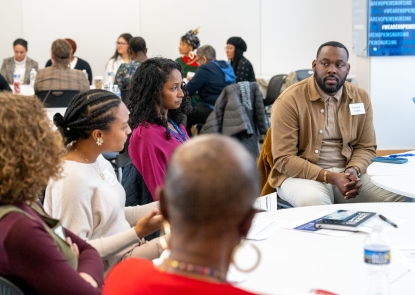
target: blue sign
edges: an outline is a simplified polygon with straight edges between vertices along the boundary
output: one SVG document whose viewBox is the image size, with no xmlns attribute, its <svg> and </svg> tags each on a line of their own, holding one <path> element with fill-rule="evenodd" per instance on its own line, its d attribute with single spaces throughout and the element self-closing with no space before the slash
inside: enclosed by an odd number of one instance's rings
<svg viewBox="0 0 415 295">
<path fill-rule="evenodd" d="M 415 55 L 415 1 L 401 0 L 403 1 L 373 1 L 369 0 L 368 15 L 368 50 L 369 56 L 392 56 Z"/>
</svg>

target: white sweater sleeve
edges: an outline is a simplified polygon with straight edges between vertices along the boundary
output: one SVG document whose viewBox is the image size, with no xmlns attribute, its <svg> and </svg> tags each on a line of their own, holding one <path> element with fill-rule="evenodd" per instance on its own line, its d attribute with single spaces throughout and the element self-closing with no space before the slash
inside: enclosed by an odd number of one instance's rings
<svg viewBox="0 0 415 295">
<path fill-rule="evenodd" d="M 159 201 L 157 201 L 144 205 L 140 206 L 140 205 L 128 207 L 124 207 L 126 208 L 124 210 L 126 219 L 130 225 L 131 226 L 135 226 L 138 220 L 156 208 L 159 209 Z"/>
<path fill-rule="evenodd" d="M 117 231 L 116 228 L 111 230 L 114 234 L 104 237 L 93 237 L 95 228 L 99 226 L 104 230 L 108 227 L 114 226 L 111 224 L 104 224 L 105 209 L 102 196 L 99 196 L 99 191 L 88 183 L 78 171 L 65 168 L 64 174 L 68 174 L 63 179 L 56 181 L 51 180 L 47 187 L 45 197 L 45 211 L 54 218 L 60 219 L 64 227 L 65 227 L 92 245 L 99 253 L 102 258 L 105 259 L 118 253 L 133 244 L 140 242 L 134 229 L 130 228 Z"/>
</svg>

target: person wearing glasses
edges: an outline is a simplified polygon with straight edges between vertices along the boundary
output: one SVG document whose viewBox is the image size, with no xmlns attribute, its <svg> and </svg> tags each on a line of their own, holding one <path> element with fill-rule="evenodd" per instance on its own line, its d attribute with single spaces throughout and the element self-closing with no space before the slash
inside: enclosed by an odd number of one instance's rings
<svg viewBox="0 0 415 295">
<path fill-rule="evenodd" d="M 172 60 L 158 57 L 147 59 L 138 67 L 131 81 L 130 94 L 130 103 L 128 107 L 130 114 L 129 124 L 133 130 L 129 144 L 129 154 L 134 165 L 143 178 L 145 184 L 153 200 L 157 200 L 155 192 L 157 186 L 161 186 L 167 163 L 174 150 L 189 139 L 188 135 L 183 124 L 186 119 L 186 115 L 191 112 L 190 97 L 183 85 L 180 65 Z"/>
<path fill-rule="evenodd" d="M 189 114 L 187 121 L 187 130 L 190 135 L 190 127 L 196 124 L 204 124 L 212 111 L 215 103 L 222 90 L 228 85 L 235 83 L 235 74 L 233 68 L 228 62 L 221 60 L 216 60 L 216 53 L 214 48 L 209 45 L 204 45 L 198 49 L 197 53 L 198 57 L 197 61 L 199 66 L 193 78 L 186 85 L 186 89 L 192 97 L 197 92 L 202 101 L 197 103 L 195 106 L 195 112 Z"/>
<path fill-rule="evenodd" d="M 107 63 L 106 68 L 106 75 L 108 72 L 112 72 L 114 77 L 119 67 L 122 63 L 128 63 L 130 59 L 129 53 L 128 52 L 128 48 L 129 42 L 132 37 L 132 35 L 128 33 L 124 33 L 119 36 L 116 43 L 116 50 L 112 57 L 111 57 Z"/>
<path fill-rule="evenodd" d="M 254 70 L 252 65 L 249 60 L 248 60 L 242 55 L 247 49 L 247 45 L 243 39 L 239 37 L 232 37 L 227 40 L 227 44 L 225 48 L 226 53 L 229 60 L 235 72 L 236 76 L 236 82 L 240 82 L 244 81 L 255 82 L 256 80 Z"/>
</svg>

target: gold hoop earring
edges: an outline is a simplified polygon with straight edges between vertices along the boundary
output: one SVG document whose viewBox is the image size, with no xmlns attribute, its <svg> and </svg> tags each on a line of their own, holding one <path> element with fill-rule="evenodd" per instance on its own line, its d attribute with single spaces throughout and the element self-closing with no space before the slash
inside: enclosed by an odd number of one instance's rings
<svg viewBox="0 0 415 295">
<path fill-rule="evenodd" d="M 247 245 L 249 245 L 256 251 L 257 255 L 257 260 L 253 266 L 249 268 L 244 269 L 238 266 L 235 261 L 235 256 L 237 251 L 243 247 L 245 243 L 239 243 L 233 250 L 231 256 L 231 261 L 236 269 L 241 272 L 247 273 L 252 271 L 257 268 L 261 260 L 261 253 L 259 249 L 255 244 L 250 243 Z"/>
<path fill-rule="evenodd" d="M 96 141 L 96 143 L 99 147 L 100 146 L 104 143 L 104 141 L 102 137 L 98 137 Z"/>
<path fill-rule="evenodd" d="M 168 240 L 166 237 L 170 238 L 171 236 L 171 229 L 170 225 L 168 221 L 164 220 L 163 223 L 163 227 L 164 235 L 160 237 L 160 246 L 161 246 L 163 250 L 165 250 L 169 248 L 167 240 Z"/>
</svg>

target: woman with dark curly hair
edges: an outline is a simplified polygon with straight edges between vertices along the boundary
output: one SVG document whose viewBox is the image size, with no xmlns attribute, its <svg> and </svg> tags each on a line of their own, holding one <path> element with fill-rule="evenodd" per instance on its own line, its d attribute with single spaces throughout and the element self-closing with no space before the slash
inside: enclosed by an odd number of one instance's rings
<svg viewBox="0 0 415 295">
<path fill-rule="evenodd" d="M 155 191 L 156 187 L 161 185 L 168 161 L 174 150 L 181 144 L 187 141 L 189 137 L 183 125 L 186 119 L 186 115 L 192 111 L 190 104 L 190 98 L 182 82 L 181 67 L 177 62 L 167 59 L 158 57 L 145 60 L 133 76 L 131 87 L 129 108 L 130 112 L 130 125 L 133 130 L 129 145 L 129 153 L 133 163 L 142 177 L 153 199 L 156 200 Z"/>
<path fill-rule="evenodd" d="M 60 134 L 52 131 L 51 123 L 46 114 L 41 103 L 37 97 L 16 96 L 9 93 L 0 93 L 0 135 L 0 276 L 7 279 L 16 285 L 26 294 L 101 294 L 101 288 L 103 281 L 103 268 L 101 260 L 96 250 L 83 240 L 61 226 L 59 221 L 51 218 L 47 215 L 36 201 L 50 178 L 57 179 L 61 176 L 63 158 L 66 153 Z"/>
<path fill-rule="evenodd" d="M 69 145 L 63 168 L 64 175 L 63 179 L 50 181 L 46 189 L 44 209 L 54 217 L 62 220 L 63 224 L 95 247 L 104 261 L 105 272 L 109 270 L 114 264 L 126 257 L 141 257 L 151 259 L 158 258 L 162 250 L 157 238 L 147 243 L 142 239 L 161 227 L 162 218 L 158 213 L 158 202 L 142 206 L 125 207 L 125 191 L 117 180 L 112 166 L 101 154 L 105 152 L 117 152 L 122 150 L 131 130 L 128 124 L 129 114 L 126 106 L 116 95 L 108 91 L 97 89 L 81 93 L 74 97 L 67 108 L 64 118 L 60 113 L 54 115 L 55 123 Z"/>
<path fill-rule="evenodd" d="M 179 51 L 182 56 L 177 58 L 175 61 L 182 67 L 182 71 L 183 78 L 187 78 L 189 72 L 193 72 L 193 73 L 197 70 L 198 64 L 196 61 L 197 57 L 194 52 L 200 45 L 200 41 L 197 36 L 198 32 L 198 28 L 194 30 L 191 30 L 181 37 L 179 47 Z"/>
</svg>

